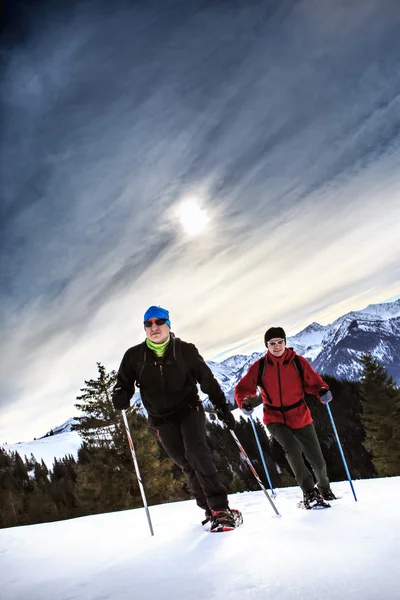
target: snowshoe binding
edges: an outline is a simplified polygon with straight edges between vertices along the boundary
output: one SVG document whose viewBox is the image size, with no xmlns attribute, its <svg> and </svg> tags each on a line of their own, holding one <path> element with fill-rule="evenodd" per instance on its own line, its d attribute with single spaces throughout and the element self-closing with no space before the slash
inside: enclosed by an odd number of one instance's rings
<svg viewBox="0 0 400 600">
<path fill-rule="evenodd" d="M 201 522 L 202 526 L 203 526 L 209 522 L 211 521 L 212 517 L 212 513 L 210 509 L 206 509 L 205 514 L 205 519 Z"/>
<path fill-rule="evenodd" d="M 243 517 L 241 512 L 235 509 L 231 509 L 227 508 L 227 509 L 216 511 L 212 511 L 211 521 L 210 532 L 221 532 L 230 531 L 241 525 L 243 522 Z"/>
<path fill-rule="evenodd" d="M 308 510 L 321 509 L 329 508 L 331 505 L 325 501 L 323 497 L 315 487 L 314 489 L 309 492 L 303 494 L 303 500 L 298 503 L 298 508 L 303 508 Z"/>
</svg>

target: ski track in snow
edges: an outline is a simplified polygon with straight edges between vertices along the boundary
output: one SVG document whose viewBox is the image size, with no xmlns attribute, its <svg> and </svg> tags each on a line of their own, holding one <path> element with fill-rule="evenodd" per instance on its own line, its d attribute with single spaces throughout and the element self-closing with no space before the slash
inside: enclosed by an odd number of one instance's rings
<svg viewBox="0 0 400 600">
<path fill-rule="evenodd" d="M 348 482 L 332 483 L 333 492 L 343 497 L 326 510 L 310 511 L 296 509 L 296 503 L 301 497 L 298 488 L 279 489 L 275 502 L 282 516 L 276 517 L 262 491 L 230 495 L 230 505 L 243 511 L 244 525 L 233 532 L 210 534 L 200 524 L 203 514 L 193 500 L 149 507 L 155 534 L 151 537 L 144 509 L 136 509 L 45 524 L 0 530 L 0 556 L 2 579 L 0 596 L 2 600 L 174 600 L 260 600 L 264 598 L 274 600 L 393 600 L 400 598 L 397 574 L 400 555 L 400 513 L 398 507 L 400 477 L 357 481 L 353 485 L 359 500 L 355 502 Z"/>
</svg>

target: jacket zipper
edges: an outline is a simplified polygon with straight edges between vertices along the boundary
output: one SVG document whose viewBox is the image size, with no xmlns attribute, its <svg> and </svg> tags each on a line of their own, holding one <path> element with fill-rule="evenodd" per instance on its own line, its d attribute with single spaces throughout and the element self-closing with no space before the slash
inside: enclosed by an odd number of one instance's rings
<svg viewBox="0 0 400 600">
<path fill-rule="evenodd" d="M 278 376 L 279 392 L 280 398 L 281 408 L 283 408 L 282 390 L 281 385 L 280 369 L 280 365 L 281 364 L 277 363 L 278 371 Z M 285 426 L 286 424 L 286 420 L 284 411 L 282 410 L 282 414 L 284 422 Z"/>
<path fill-rule="evenodd" d="M 168 406 L 168 404 L 165 392 L 165 383 L 164 379 L 163 368 L 162 364 L 159 364 L 160 374 L 162 387 L 163 391 L 163 395 L 164 401 L 165 406 Z"/>
</svg>

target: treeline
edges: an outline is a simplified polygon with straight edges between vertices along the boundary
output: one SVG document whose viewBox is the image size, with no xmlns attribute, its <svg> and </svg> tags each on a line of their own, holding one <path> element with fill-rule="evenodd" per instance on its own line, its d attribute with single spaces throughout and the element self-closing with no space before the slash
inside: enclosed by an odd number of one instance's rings
<svg viewBox="0 0 400 600">
<path fill-rule="evenodd" d="M 46 522 L 137 507 L 143 505 L 121 416 L 113 410 L 111 392 L 115 382 L 115 371 L 107 373 L 103 365 L 98 364 L 98 378 L 86 381 L 75 406 L 80 412 L 75 429 L 79 431 L 83 442 L 76 459 L 70 455 L 55 461 L 51 469 L 33 457 L 23 460 L 18 453 L 8 453 L 0 448 L 0 527 L 6 527 Z M 381 366 L 367 354 L 363 359 L 363 373 L 360 382 L 341 381 L 325 375 L 335 398 L 330 405 L 351 474 L 353 479 L 400 475 L 400 389 Z M 149 427 L 139 403 L 126 411 L 149 505 L 187 499 L 191 497 L 182 473 L 166 455 L 155 434 Z M 256 481 L 242 457 L 231 435 L 211 413 L 208 428 L 208 440 L 223 481 L 231 493 L 259 489 Z M 336 441 L 326 408 L 315 397 L 308 397 L 307 401 L 312 411 L 331 481 L 344 480 L 345 473 Z M 281 447 L 267 436 L 265 428 L 257 419 L 256 427 L 274 487 L 296 485 Z M 234 430 L 264 483 L 268 487 L 251 424 L 248 420 L 241 418 Z"/>
</svg>

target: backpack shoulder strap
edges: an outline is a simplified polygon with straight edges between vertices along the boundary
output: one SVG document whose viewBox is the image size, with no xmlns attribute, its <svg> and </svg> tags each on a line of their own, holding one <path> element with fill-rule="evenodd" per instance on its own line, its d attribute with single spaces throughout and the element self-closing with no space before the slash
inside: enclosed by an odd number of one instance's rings
<svg viewBox="0 0 400 600">
<path fill-rule="evenodd" d="M 265 365 L 266 361 L 265 360 L 265 356 L 264 356 L 259 359 L 258 371 L 257 382 L 257 386 L 263 388 L 262 380 L 265 369 Z"/>
<path fill-rule="evenodd" d="M 296 355 L 293 360 L 296 370 L 297 370 L 301 380 L 303 388 L 304 390 L 304 372 L 303 367 L 300 360 L 298 356 Z"/>
<path fill-rule="evenodd" d="M 143 370 L 145 366 L 147 358 L 148 350 L 146 343 L 147 342 L 143 342 L 140 346 L 139 352 L 140 352 L 138 361 L 137 366 L 136 387 L 140 387 L 141 378 L 142 376 Z"/>
<path fill-rule="evenodd" d="M 189 368 L 183 356 L 182 349 L 182 342 L 180 338 L 174 337 L 172 339 L 172 347 L 173 357 L 176 362 L 181 370 L 186 373 L 190 376 L 192 376 L 190 372 Z"/>
<path fill-rule="evenodd" d="M 264 356 L 259 359 L 258 371 L 257 382 L 257 386 L 263 390 L 267 400 L 271 405 L 273 403 L 272 402 L 268 395 L 268 394 L 264 386 L 262 381 L 266 366 L 266 357 Z"/>
</svg>

